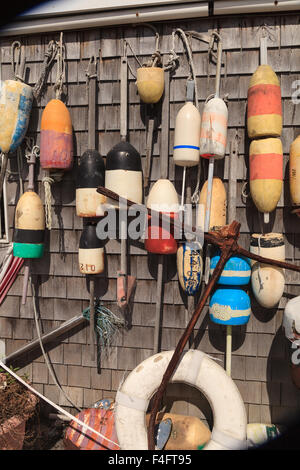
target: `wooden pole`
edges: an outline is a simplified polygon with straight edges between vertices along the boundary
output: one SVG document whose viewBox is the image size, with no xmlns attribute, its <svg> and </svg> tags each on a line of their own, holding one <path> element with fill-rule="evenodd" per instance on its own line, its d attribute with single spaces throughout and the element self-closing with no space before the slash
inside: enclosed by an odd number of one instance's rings
<svg viewBox="0 0 300 470">
<path fill-rule="evenodd" d="M 165 180 L 168 176 L 169 143 L 169 94 L 170 78 L 169 71 L 165 71 L 165 82 L 164 95 L 162 107 L 162 119 L 161 142 L 160 172 L 160 177 Z M 164 259 L 164 255 L 160 254 L 157 258 L 158 260 L 157 283 L 156 310 L 154 334 L 154 351 L 155 353 L 159 352 L 160 348 L 161 315 L 163 302 L 163 277 Z"/>
<path fill-rule="evenodd" d="M 268 38 L 266 37 L 264 37 L 260 39 L 260 65 L 267 65 L 268 63 L 268 57 L 267 46 Z M 263 218 L 265 224 L 268 224 L 270 219 L 269 218 L 269 213 L 264 213 Z"/>
</svg>

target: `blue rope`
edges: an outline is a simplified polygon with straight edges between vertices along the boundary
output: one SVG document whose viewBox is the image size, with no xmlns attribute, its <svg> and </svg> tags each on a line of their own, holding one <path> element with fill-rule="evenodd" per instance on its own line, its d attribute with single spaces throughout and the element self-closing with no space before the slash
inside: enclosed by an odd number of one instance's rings
<svg viewBox="0 0 300 470">
<path fill-rule="evenodd" d="M 124 320 L 123 320 L 118 317 L 106 307 L 102 304 L 100 300 L 95 301 L 95 329 L 99 342 L 99 346 L 106 348 L 110 346 L 113 338 L 117 333 L 125 324 Z M 90 307 L 87 307 L 83 312 L 83 317 L 90 321 Z"/>
</svg>

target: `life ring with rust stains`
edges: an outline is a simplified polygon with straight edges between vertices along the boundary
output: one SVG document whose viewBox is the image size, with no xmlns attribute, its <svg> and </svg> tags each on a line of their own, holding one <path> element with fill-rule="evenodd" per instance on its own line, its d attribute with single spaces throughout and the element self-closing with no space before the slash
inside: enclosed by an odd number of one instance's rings
<svg viewBox="0 0 300 470">
<path fill-rule="evenodd" d="M 203 450 L 236 450 L 247 449 L 247 418 L 244 403 L 237 387 L 233 381 L 226 373 L 224 369 L 204 353 L 198 350 L 190 350 L 185 353 L 171 378 L 170 383 L 181 382 L 196 388 L 204 394 L 208 400 L 212 409 L 214 423 L 210 441 L 205 446 Z M 164 351 L 148 358 L 137 366 L 128 376 L 117 393 L 115 401 L 115 422 L 117 435 L 121 450 L 147 450 L 148 446 L 146 422 L 146 412 L 151 398 L 158 389 L 174 351 Z"/>
</svg>

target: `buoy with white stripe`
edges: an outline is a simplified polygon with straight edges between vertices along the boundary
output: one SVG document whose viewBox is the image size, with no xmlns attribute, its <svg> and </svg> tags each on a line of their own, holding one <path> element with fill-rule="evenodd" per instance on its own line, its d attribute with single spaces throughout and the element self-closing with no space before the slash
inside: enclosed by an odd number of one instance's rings
<svg viewBox="0 0 300 470">
<path fill-rule="evenodd" d="M 300 216 L 300 134 L 290 145 L 289 171 L 289 181 L 290 195 L 291 203 L 294 208 L 292 212 Z"/>
<path fill-rule="evenodd" d="M 97 236 L 95 224 L 89 224 L 84 227 L 80 238 L 78 255 L 79 265 L 79 269 L 82 274 L 99 274 L 103 272 L 105 268 L 104 250 L 103 243 Z"/>
<path fill-rule="evenodd" d="M 169 223 L 159 222 L 157 215 L 148 215 L 148 228 L 145 240 L 145 247 L 148 252 L 159 254 L 173 254 L 177 252 L 177 241 L 174 237 L 174 230 Z M 150 191 L 147 201 L 147 208 L 157 211 L 169 216 L 171 219 L 178 218 L 179 205 L 178 202 L 178 196 L 174 186 L 168 179 L 159 179 L 153 186 Z"/>
<path fill-rule="evenodd" d="M 122 141 L 117 144 L 108 152 L 106 160 L 105 179 L 105 187 L 125 198 L 137 203 L 142 203 L 143 197 L 142 172 L 141 157 L 137 150 L 128 142 Z M 118 203 L 111 202 L 113 206 L 118 206 Z"/>
<path fill-rule="evenodd" d="M 214 230 L 223 226 L 226 225 L 226 211 L 227 199 L 225 187 L 221 179 L 214 177 L 212 183 L 211 206 L 210 219 L 209 223 L 208 230 Z M 205 209 L 203 212 L 203 207 L 206 208 L 207 202 L 207 193 L 208 181 L 206 180 L 201 190 L 200 194 L 197 219 L 199 226 L 204 228 L 204 219 Z"/>
<path fill-rule="evenodd" d="M 280 436 L 284 430 L 284 427 L 272 424 L 256 423 L 248 423 L 247 428 L 247 440 L 249 449 L 261 446 L 266 443 Z"/>
<path fill-rule="evenodd" d="M 174 163 L 179 166 L 188 167 L 199 165 L 200 155 L 199 143 L 200 141 L 200 133 L 201 117 L 199 111 L 193 103 L 194 95 L 194 81 L 188 79 L 187 86 L 187 93 L 186 102 L 177 114 L 175 124 L 175 129 L 173 155 Z"/>
<path fill-rule="evenodd" d="M 105 186 L 105 168 L 103 159 L 97 150 L 86 150 L 80 159 L 80 164 L 78 170 L 76 194 L 76 214 L 80 217 L 98 217 L 103 215 L 103 205 L 106 201 L 106 197 L 96 192 L 97 186 Z"/>
<path fill-rule="evenodd" d="M 270 136 L 275 137 L 280 137 L 282 130 L 282 115 L 281 92 L 279 80 L 273 69 L 268 64 L 262 64 L 255 71 L 251 78 L 248 90 L 247 117 L 247 126 L 249 138 L 254 139 Z"/>
<path fill-rule="evenodd" d="M 226 325 L 242 325 L 248 323 L 251 312 L 251 305 L 249 296 L 243 289 L 222 286 L 217 288 L 217 289 L 211 297 L 209 308 L 210 319 L 215 323 Z"/>
<path fill-rule="evenodd" d="M 251 260 L 252 269 L 251 282 L 253 292 L 257 301 L 262 307 L 269 308 L 274 308 L 280 300 L 284 292 L 285 278 L 284 269 L 266 264 L 261 263 Z M 270 233 L 266 234 L 252 234 L 250 242 L 250 252 L 264 257 L 281 261 L 285 261 L 285 245 L 283 235 L 279 233 Z"/>
<path fill-rule="evenodd" d="M 277 138 L 265 138 L 267 139 L 254 140 L 251 142 L 249 151 L 250 181 L 250 190 L 252 199 L 259 211 L 265 214 L 270 213 L 275 210 L 281 195 L 283 184 L 283 153 L 281 140 Z"/>
<path fill-rule="evenodd" d="M 214 418 L 214 425 L 209 440 L 202 450 L 241 450 L 247 448 L 246 436 L 247 418 L 245 406 L 237 386 L 220 365 L 201 351 L 190 349 L 182 355 L 181 359 L 170 379 L 170 383 L 177 383 L 181 382 L 194 387 L 206 396 L 211 406 Z M 173 355 L 173 351 L 163 351 L 148 358 L 138 365 L 127 377 L 119 389 L 116 396 L 115 422 L 117 435 L 121 450 L 148 450 L 146 419 L 146 413 L 151 398 L 160 385 L 164 374 Z"/>
<path fill-rule="evenodd" d="M 250 259 L 246 258 L 242 256 L 232 256 L 227 262 L 224 267 L 221 275 L 218 280 L 218 284 L 234 286 L 246 285 L 250 282 L 251 276 L 251 264 Z M 220 252 L 218 249 L 216 253 L 211 259 L 210 270 L 211 276 L 214 270 L 215 269 L 220 258 Z"/>
</svg>

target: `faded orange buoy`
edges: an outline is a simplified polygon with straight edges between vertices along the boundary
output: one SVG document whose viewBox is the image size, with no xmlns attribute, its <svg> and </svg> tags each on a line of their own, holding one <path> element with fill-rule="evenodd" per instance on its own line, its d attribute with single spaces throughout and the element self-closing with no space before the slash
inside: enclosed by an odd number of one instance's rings
<svg viewBox="0 0 300 470">
<path fill-rule="evenodd" d="M 265 137 L 269 136 L 280 137 L 282 130 L 282 109 L 280 84 L 276 74 L 269 65 L 260 65 L 251 77 L 248 93 L 247 124 L 249 138 Z"/>
<path fill-rule="evenodd" d="M 205 104 L 202 116 L 200 136 L 200 153 L 201 157 L 208 158 L 212 157 L 216 159 L 220 159 L 224 158 L 226 149 L 227 137 L 228 110 L 224 101 L 218 97 L 214 97 Z"/>
<path fill-rule="evenodd" d="M 164 90 L 164 72 L 163 68 L 159 67 L 141 67 L 137 69 L 137 79 L 136 83 L 137 87 L 141 100 L 145 103 L 150 104 L 154 104 L 158 102 L 161 98 Z"/>
<path fill-rule="evenodd" d="M 40 158 L 42 168 L 45 169 L 53 170 L 57 169 L 68 170 L 72 167 L 73 161 L 73 147 L 72 124 L 70 114 L 64 103 L 58 99 L 52 99 L 45 108 L 42 115 L 41 124 Z"/>
<path fill-rule="evenodd" d="M 298 136 L 292 143 L 290 147 L 289 171 L 289 175 L 290 195 L 292 206 L 300 206 L 300 136 Z M 298 214 L 298 210 L 296 213 Z"/>
<path fill-rule="evenodd" d="M 266 138 L 268 139 L 255 140 L 251 142 L 249 152 L 250 164 L 250 188 L 251 196 L 258 210 L 263 213 L 271 213 L 276 207 L 281 195 L 283 183 L 283 153 L 281 140 L 277 138 Z"/>
</svg>

